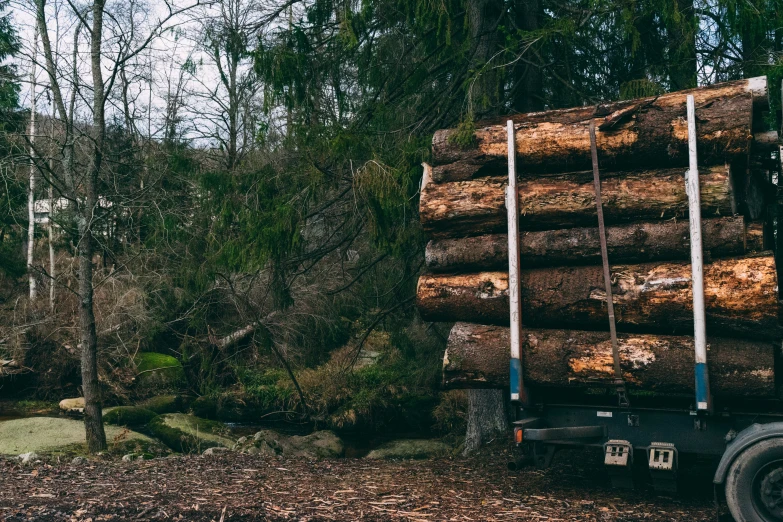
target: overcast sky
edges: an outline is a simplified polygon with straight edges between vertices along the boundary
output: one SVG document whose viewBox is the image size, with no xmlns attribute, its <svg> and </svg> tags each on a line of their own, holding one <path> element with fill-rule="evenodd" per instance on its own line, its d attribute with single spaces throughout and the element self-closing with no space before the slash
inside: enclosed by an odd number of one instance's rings
<svg viewBox="0 0 783 522">
<path fill-rule="evenodd" d="M 137 39 L 141 41 L 155 28 L 164 27 L 146 50 L 130 61 L 127 70 L 131 85 L 129 93 L 134 120 L 139 131 L 145 136 L 149 127 L 154 138 L 162 134 L 163 115 L 170 92 L 174 92 L 179 83 L 187 94 L 181 115 L 187 126 L 186 134 L 203 145 L 215 145 L 202 136 L 209 134 L 212 118 L 219 117 L 220 106 L 211 107 L 207 98 L 218 86 L 218 73 L 214 63 L 199 44 L 203 23 L 211 17 L 219 16 L 228 2 L 193 7 L 198 0 L 175 0 L 167 5 L 163 0 L 109 0 L 106 11 L 114 15 L 105 17 L 104 58 L 104 76 L 107 80 L 114 62 L 112 52 L 117 50 L 119 32 L 127 32 L 132 17 L 136 26 Z M 51 42 L 55 50 L 57 64 L 64 88 L 70 90 L 74 33 L 79 21 L 67 0 L 49 0 L 46 11 Z M 23 86 L 21 96 L 23 106 L 29 107 L 31 98 L 30 71 L 35 30 L 33 0 L 12 0 L 9 7 L 24 48 L 17 60 Z M 90 57 L 88 35 L 83 29 L 77 48 L 77 64 L 82 85 L 91 85 Z M 38 112 L 51 114 L 52 106 L 48 90 L 48 78 L 43 70 L 39 44 L 37 75 Z M 249 25 L 257 25 L 266 12 L 256 0 L 231 0 L 240 7 L 253 6 L 244 17 Z M 83 93 L 77 100 L 77 115 L 84 119 L 92 118 L 89 111 L 90 95 L 82 86 Z M 118 89 L 116 85 L 108 104 L 107 121 L 121 114 Z M 189 59 L 195 66 L 195 75 L 182 70 L 182 64 Z M 168 19 L 169 7 L 174 11 L 188 7 L 193 8 Z M 248 72 L 252 61 L 248 59 L 243 70 Z"/>
</svg>

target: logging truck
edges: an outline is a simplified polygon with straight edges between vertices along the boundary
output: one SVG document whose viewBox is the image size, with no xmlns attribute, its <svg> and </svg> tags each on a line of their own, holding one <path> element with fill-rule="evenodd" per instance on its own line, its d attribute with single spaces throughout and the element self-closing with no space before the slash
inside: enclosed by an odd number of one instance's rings
<svg viewBox="0 0 783 522">
<path fill-rule="evenodd" d="M 737 522 L 783 521 L 783 407 L 779 371 L 783 335 L 779 320 L 779 268 L 774 254 L 783 240 L 783 230 L 778 231 L 777 185 L 782 184 L 778 134 L 762 127 L 760 115 L 769 108 L 765 78 L 754 78 L 640 100 L 515 116 L 511 120 L 477 125 L 469 147 L 451 140 L 454 130 L 438 131 L 433 140 L 433 165 L 425 165 L 420 204 L 420 221 L 432 238 L 424 252 L 428 271 L 419 278 L 416 301 L 424 319 L 454 322 L 443 359 L 443 383 L 450 388 L 503 388 L 509 393 L 514 415 L 513 438 L 521 453 L 508 467 L 549 466 L 557 449 L 579 447 L 599 448 L 613 486 L 633 487 L 633 466 L 645 465 L 656 490 L 675 492 L 680 464 L 690 455 L 714 457 L 718 463 L 713 480 Z"/>
</svg>

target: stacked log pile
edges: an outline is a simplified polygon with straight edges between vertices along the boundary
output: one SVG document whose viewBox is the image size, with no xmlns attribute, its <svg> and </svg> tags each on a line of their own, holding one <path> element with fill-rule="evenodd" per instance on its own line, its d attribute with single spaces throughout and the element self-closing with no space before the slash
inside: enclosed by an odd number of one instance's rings
<svg viewBox="0 0 783 522">
<path fill-rule="evenodd" d="M 622 368 L 628 387 L 682 395 L 693 391 L 693 323 L 688 208 L 684 177 L 688 166 L 686 96 L 692 93 L 696 103 L 709 367 L 714 395 L 729 397 L 776 397 L 775 368 L 781 335 L 777 273 L 768 208 L 774 201 L 775 190 L 769 168 L 778 135 L 761 129 L 762 115 L 768 108 L 765 77 L 732 82 L 645 99 L 515 116 L 521 263 L 520 292 L 523 305 L 522 353 L 525 383 L 538 387 L 581 387 L 611 384 L 614 378 L 600 250 L 590 155 L 589 124 L 595 120 L 604 212 Z M 438 131 L 433 138 L 433 166 L 426 165 L 420 200 L 420 220 L 431 238 L 425 253 L 427 272 L 418 279 L 417 304 L 424 320 L 454 322 L 444 358 L 444 381 L 447 387 L 508 387 L 509 323 L 506 187 L 507 181 L 506 119 L 479 124 L 468 141 L 455 130 Z"/>
</svg>

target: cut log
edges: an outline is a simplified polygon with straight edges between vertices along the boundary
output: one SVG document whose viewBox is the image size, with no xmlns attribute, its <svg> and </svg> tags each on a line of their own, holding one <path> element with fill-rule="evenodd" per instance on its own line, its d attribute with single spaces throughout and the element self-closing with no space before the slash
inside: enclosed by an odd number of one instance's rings
<svg viewBox="0 0 783 522">
<path fill-rule="evenodd" d="M 487 179 L 438 184 L 429 182 L 421 191 L 420 204 L 420 219 L 424 230 L 434 237 L 460 237 L 507 231 L 507 214 L 504 201 L 506 180 L 502 178 Z M 606 224 L 687 217 L 687 202 L 683 168 L 665 170 L 626 172 L 604 177 L 602 181 L 602 197 Z M 592 173 L 571 173 L 571 174 L 519 180 L 520 230 L 547 230 L 583 226 L 596 226 L 597 221 Z M 729 169 L 725 166 L 704 168 L 700 173 L 700 188 L 703 218 L 733 215 L 735 207 Z"/>
<path fill-rule="evenodd" d="M 690 260 L 690 237 L 688 220 L 636 223 L 606 228 L 609 257 L 611 262 L 636 263 L 658 260 Z M 530 268 L 536 267 L 593 264 L 600 263 L 598 229 L 594 227 L 539 231 L 520 232 L 520 243 L 522 266 Z M 488 234 L 474 237 L 430 240 L 425 249 L 426 265 L 430 271 L 440 273 L 508 269 L 507 234 Z M 702 226 L 704 255 L 707 260 L 763 251 L 763 223 L 746 223 L 742 216 L 703 220 Z"/>
<path fill-rule="evenodd" d="M 612 385 L 614 377 L 611 343 L 607 332 L 533 329 L 523 331 L 521 345 L 524 361 L 524 378 L 527 385 L 565 388 Z M 692 337 L 639 334 L 618 334 L 621 367 L 626 384 L 631 388 L 674 394 L 694 393 L 694 346 Z M 509 370 L 509 328 L 457 322 L 450 333 L 443 363 L 444 385 L 451 388 L 508 388 Z M 772 343 L 708 337 L 708 363 L 711 389 L 716 396 L 733 397 L 772 397 L 776 395 L 774 372 L 776 347 Z"/>
<path fill-rule="evenodd" d="M 708 334 L 774 340 L 782 337 L 778 321 L 778 297 L 775 261 L 771 254 L 751 257 L 717 260 L 704 266 L 704 280 Z M 667 334 L 692 334 L 693 320 L 690 264 L 686 262 L 662 262 L 637 265 L 617 265 L 612 268 L 613 296 L 618 330 Z M 599 265 L 523 270 L 520 276 L 520 289 L 523 305 L 522 321 L 527 327 L 595 329 L 604 330 L 608 323 L 602 269 Z M 418 281 L 417 304 L 423 319 L 433 321 L 465 321 L 485 324 L 508 325 L 509 320 L 507 272 L 482 272 L 462 275 L 433 274 L 422 275 Z"/>
<path fill-rule="evenodd" d="M 561 172 L 586 169 L 591 165 L 589 127 L 591 121 L 596 121 L 598 155 L 603 169 L 627 169 L 637 165 L 652 167 L 683 167 L 688 165 L 686 106 L 687 94 L 693 94 L 697 106 L 699 159 L 705 165 L 720 163 L 748 154 L 752 137 L 753 91 L 766 93 L 766 78 L 754 78 L 672 93 L 653 98 L 617 102 L 597 107 L 583 107 L 517 115 L 512 117 L 516 130 L 516 151 L 519 157 L 520 175 L 538 172 Z M 506 167 L 507 144 L 505 118 L 500 121 L 488 121 L 477 124 L 472 143 L 466 146 L 453 139 L 457 129 L 438 130 L 433 137 L 433 181 L 438 182 L 464 180 L 503 173 Z"/>
</svg>

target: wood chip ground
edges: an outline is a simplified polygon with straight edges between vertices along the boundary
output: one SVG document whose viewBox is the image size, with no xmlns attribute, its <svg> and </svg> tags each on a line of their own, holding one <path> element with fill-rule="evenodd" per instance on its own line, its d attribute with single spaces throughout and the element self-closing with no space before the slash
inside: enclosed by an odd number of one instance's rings
<svg viewBox="0 0 783 522">
<path fill-rule="evenodd" d="M 53 461 L 25 467 L 12 460 L 0 459 L 0 520 L 12 522 L 25 520 L 46 521 L 184 520 L 191 521 L 427 521 L 653 521 L 730 521 L 723 507 L 718 514 L 713 501 L 710 466 L 690 465 L 682 471 L 687 489 L 677 497 L 664 497 L 647 488 L 635 491 L 612 491 L 600 463 L 600 456 L 580 451 L 559 452 L 553 468 L 542 472 L 534 469 L 513 473 L 505 470 L 510 454 L 506 449 L 494 449 L 476 458 L 409 461 L 375 461 L 348 459 L 314 461 L 288 460 L 239 454 L 211 456 L 183 456 L 132 462 L 94 459 L 81 466 Z"/>
</svg>

